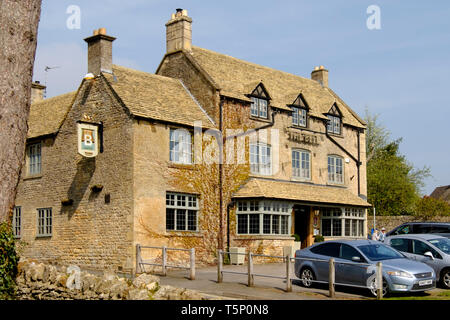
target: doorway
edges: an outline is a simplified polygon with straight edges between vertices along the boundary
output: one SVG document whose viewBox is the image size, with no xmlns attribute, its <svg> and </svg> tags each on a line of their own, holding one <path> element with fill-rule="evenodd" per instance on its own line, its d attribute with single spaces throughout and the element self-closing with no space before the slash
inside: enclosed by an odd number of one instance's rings
<svg viewBox="0 0 450 320">
<path fill-rule="evenodd" d="M 301 247 L 302 249 L 307 247 L 308 246 L 308 242 L 310 222 L 310 207 L 308 206 L 294 206 L 294 217 L 295 221 L 294 228 L 294 232 L 299 235 L 301 242 Z"/>
</svg>

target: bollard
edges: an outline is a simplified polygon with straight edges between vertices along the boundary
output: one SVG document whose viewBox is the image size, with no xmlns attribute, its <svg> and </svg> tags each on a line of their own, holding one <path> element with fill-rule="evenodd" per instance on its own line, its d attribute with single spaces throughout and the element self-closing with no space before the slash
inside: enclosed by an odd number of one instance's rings
<svg viewBox="0 0 450 320">
<path fill-rule="evenodd" d="M 381 300 L 383 296 L 383 283 L 382 268 L 382 264 L 381 262 L 377 262 L 376 267 L 376 276 L 377 300 Z"/>
<path fill-rule="evenodd" d="M 195 280 L 195 250 L 196 249 L 192 248 L 190 250 L 190 280 Z"/>
<path fill-rule="evenodd" d="M 289 253 L 286 257 L 286 292 L 292 292 L 292 285 L 290 273 L 291 259 L 291 257 Z"/>
<path fill-rule="evenodd" d="M 166 276 L 167 274 L 166 268 L 167 262 L 167 248 L 168 247 L 164 246 L 162 248 L 162 272 L 163 276 Z"/>
<path fill-rule="evenodd" d="M 222 250 L 219 249 L 218 252 L 218 278 L 217 282 L 220 283 L 222 283 L 223 279 L 222 266 L 223 268 L 223 261 Z"/>
<path fill-rule="evenodd" d="M 136 244 L 136 269 L 135 274 L 138 274 L 140 270 L 140 252 L 141 254 L 140 244 Z"/>
<path fill-rule="evenodd" d="M 334 258 L 330 258 L 329 263 L 329 296 L 330 298 L 334 298 L 335 296 L 335 263 Z"/>
<path fill-rule="evenodd" d="M 252 254 L 250 251 L 248 254 L 248 286 L 251 287 L 254 285 L 253 273 L 253 269 Z"/>
</svg>

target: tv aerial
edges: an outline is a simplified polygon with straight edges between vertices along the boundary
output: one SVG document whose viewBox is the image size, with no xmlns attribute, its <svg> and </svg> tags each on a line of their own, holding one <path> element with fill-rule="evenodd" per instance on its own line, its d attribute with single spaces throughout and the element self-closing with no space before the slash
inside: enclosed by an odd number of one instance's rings
<svg viewBox="0 0 450 320">
<path fill-rule="evenodd" d="M 46 97 L 47 83 L 47 75 L 48 71 L 55 69 L 60 68 L 60 66 L 48 67 L 50 66 L 45 66 L 44 71 L 45 71 L 45 75 L 44 84 L 45 85 L 44 98 Z"/>
</svg>

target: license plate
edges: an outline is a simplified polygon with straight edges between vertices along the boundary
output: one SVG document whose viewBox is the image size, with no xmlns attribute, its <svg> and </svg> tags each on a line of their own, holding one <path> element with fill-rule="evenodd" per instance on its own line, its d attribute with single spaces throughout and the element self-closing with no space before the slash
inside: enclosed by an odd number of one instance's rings
<svg viewBox="0 0 450 320">
<path fill-rule="evenodd" d="M 418 282 L 419 286 L 431 285 L 432 284 L 432 280 L 423 280 Z"/>
</svg>

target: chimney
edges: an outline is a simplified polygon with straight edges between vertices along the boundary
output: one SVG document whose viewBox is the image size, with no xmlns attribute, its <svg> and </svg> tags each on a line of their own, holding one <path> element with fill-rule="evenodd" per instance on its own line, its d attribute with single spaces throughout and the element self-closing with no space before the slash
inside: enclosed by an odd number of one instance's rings
<svg viewBox="0 0 450 320">
<path fill-rule="evenodd" d="M 46 87 L 47 86 L 41 85 L 39 81 L 36 81 L 32 83 L 31 96 L 31 102 L 32 104 L 36 102 L 42 101 L 44 99 L 44 95 Z"/>
<path fill-rule="evenodd" d="M 321 65 L 320 67 L 315 67 L 313 71 L 311 73 L 311 79 L 316 81 L 320 83 L 323 87 L 328 87 L 328 70 L 324 68 L 325 67 Z"/>
<path fill-rule="evenodd" d="M 101 72 L 112 73 L 112 43 L 116 38 L 106 35 L 106 28 L 101 28 L 93 31 L 93 36 L 84 39 L 88 44 L 88 73 L 92 73 L 96 76 L 100 74 Z"/>
<path fill-rule="evenodd" d="M 180 9 L 176 9 L 176 13 L 172 14 L 170 20 L 166 24 L 166 53 L 174 52 L 180 50 L 184 50 L 191 51 L 192 45 L 192 19 L 188 15 L 186 10 Z"/>
</svg>

